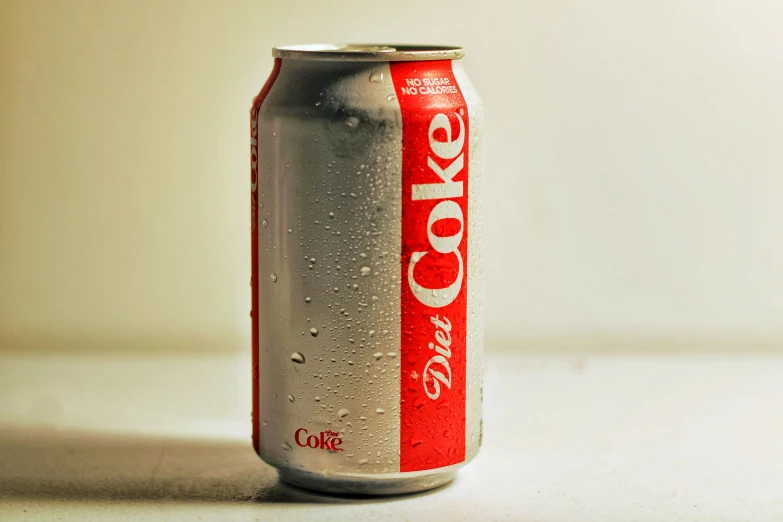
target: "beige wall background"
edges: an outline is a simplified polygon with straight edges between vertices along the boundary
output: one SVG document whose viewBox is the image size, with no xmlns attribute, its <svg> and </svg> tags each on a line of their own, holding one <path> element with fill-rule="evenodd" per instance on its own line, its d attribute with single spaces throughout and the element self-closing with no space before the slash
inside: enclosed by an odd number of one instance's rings
<svg viewBox="0 0 783 522">
<path fill-rule="evenodd" d="M 466 67 L 487 107 L 487 328 L 491 343 L 533 348 L 555 345 L 658 348 L 695 346 L 713 342 L 736 349 L 783 346 L 783 3 L 775 1 L 658 0 L 654 2 L 598 1 L 446 2 L 357 2 L 4 0 L 0 10 L 0 349 L 64 349 L 245 350 L 249 327 L 248 108 L 271 67 L 271 46 L 316 41 L 385 41 L 458 43 L 467 47 Z"/>
</svg>

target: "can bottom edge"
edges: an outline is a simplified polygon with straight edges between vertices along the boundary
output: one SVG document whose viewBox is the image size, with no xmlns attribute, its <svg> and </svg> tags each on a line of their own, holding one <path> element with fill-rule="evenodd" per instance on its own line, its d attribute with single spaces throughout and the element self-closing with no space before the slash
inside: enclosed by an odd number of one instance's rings
<svg viewBox="0 0 783 522">
<path fill-rule="evenodd" d="M 356 475 L 329 475 L 288 468 L 278 468 L 278 473 L 281 480 L 291 485 L 304 489 L 333 494 L 372 496 L 383 496 L 398 495 L 421 492 L 441 487 L 454 480 L 457 471 L 464 463 L 457 465 L 425 472 L 418 472 L 414 475 L 398 474 L 380 476 Z"/>
</svg>

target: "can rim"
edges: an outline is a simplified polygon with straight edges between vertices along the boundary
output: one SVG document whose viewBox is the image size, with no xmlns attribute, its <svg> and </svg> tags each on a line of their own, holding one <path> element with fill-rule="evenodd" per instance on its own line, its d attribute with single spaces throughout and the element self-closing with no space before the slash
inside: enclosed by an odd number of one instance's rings
<svg viewBox="0 0 783 522">
<path fill-rule="evenodd" d="M 400 61 L 415 61 L 452 60 L 461 59 L 465 54 L 462 47 L 456 46 L 403 44 L 307 44 L 272 48 L 272 54 L 275 58 L 288 59 L 312 60 L 353 61 L 381 61 L 385 62 Z"/>
</svg>

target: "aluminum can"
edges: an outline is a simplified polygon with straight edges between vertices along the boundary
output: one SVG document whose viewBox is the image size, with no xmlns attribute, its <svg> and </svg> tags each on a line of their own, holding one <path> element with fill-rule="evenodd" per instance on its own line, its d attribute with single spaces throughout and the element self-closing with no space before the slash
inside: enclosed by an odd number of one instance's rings
<svg viewBox="0 0 783 522">
<path fill-rule="evenodd" d="M 445 484 L 477 454 L 481 441 L 483 322 L 481 251 L 482 191 L 482 104 L 461 66 L 462 48 L 438 46 L 322 44 L 275 48 L 273 71 L 251 106 L 251 157 L 253 444 L 261 459 L 278 469 L 281 479 L 297 486 L 326 492 L 379 495 L 421 491 Z"/>
</svg>

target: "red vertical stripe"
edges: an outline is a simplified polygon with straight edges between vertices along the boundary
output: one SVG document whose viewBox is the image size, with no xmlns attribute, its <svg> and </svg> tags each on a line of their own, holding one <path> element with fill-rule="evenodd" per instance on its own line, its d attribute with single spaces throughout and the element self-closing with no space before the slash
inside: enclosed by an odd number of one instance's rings
<svg viewBox="0 0 783 522">
<path fill-rule="evenodd" d="M 454 76 L 451 61 L 395 62 L 390 64 L 392 78 L 402 113 L 402 159 L 401 376 L 400 471 L 414 471 L 432 469 L 462 462 L 465 457 L 467 288 L 468 169 L 469 131 L 467 106 Z"/>
<path fill-rule="evenodd" d="M 258 182 L 258 142 L 259 138 L 258 129 L 258 116 L 261 105 L 271 89 L 280 72 L 282 60 L 277 57 L 274 61 L 273 70 L 259 93 L 253 101 L 251 113 L 251 268 L 252 303 L 251 308 L 252 340 L 252 405 L 253 445 L 257 453 L 259 452 L 260 436 L 259 386 L 259 310 L 258 303 L 259 298 L 258 235 L 257 197 L 259 193 Z"/>
</svg>

